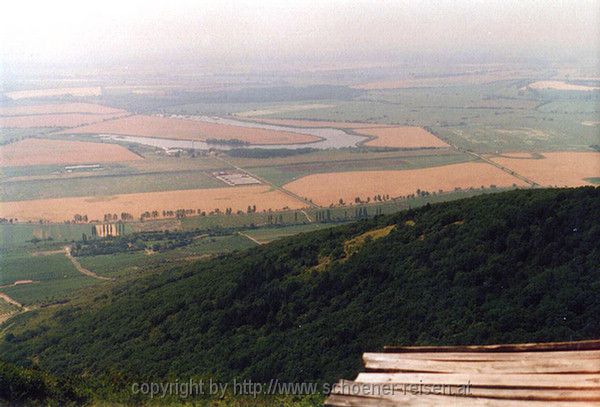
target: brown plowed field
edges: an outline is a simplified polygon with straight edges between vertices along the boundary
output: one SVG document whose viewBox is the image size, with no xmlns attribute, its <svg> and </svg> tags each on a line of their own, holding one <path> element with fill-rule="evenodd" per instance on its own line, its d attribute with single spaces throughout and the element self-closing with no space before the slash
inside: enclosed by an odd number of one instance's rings
<svg viewBox="0 0 600 407">
<path fill-rule="evenodd" d="M 513 185 L 526 186 L 524 182 L 489 164 L 483 163 L 463 163 L 436 167 L 411 170 L 370 171 L 361 171 L 315 174 L 306 176 L 284 185 L 284 188 L 302 197 L 310 198 L 316 203 L 323 206 L 338 203 L 341 197 L 346 203 L 353 203 L 355 198 L 359 197 L 364 200 L 378 194 L 384 195 L 388 194 L 392 197 L 404 196 L 415 193 L 417 189 L 424 191 L 435 192 L 442 191 L 449 192 L 458 187 L 464 189 L 471 188 L 488 187 L 493 184 L 499 187 L 508 187 Z"/>
<path fill-rule="evenodd" d="M 308 143 L 318 141 L 318 137 L 310 135 L 288 132 L 219 124 L 186 119 L 155 116 L 137 115 L 89 125 L 72 130 L 66 130 L 61 133 L 98 134 L 110 134 L 175 139 L 196 140 L 203 141 L 208 139 L 231 140 L 235 139 L 247 142 L 251 144 L 285 144 Z"/>
<path fill-rule="evenodd" d="M 57 114 L 40 114 L 16 116 L 0 116 L 0 128 L 24 128 L 47 127 L 73 127 L 95 123 L 114 118 L 116 114 L 97 114 L 75 113 L 59 113 Z"/>
<path fill-rule="evenodd" d="M 373 128 L 365 128 L 356 130 L 356 133 L 377 138 L 367 141 L 364 145 L 375 147 L 413 148 L 448 147 L 448 144 L 438 138 L 421 127 L 407 126 L 394 126 L 396 127 Z"/>
<path fill-rule="evenodd" d="M 20 221 L 36 221 L 43 219 L 55 222 L 60 222 L 72 219 L 75 214 L 87 215 L 89 220 L 102 220 L 105 213 L 118 213 L 127 212 L 138 218 L 145 211 L 155 211 L 185 209 L 199 209 L 209 212 L 217 208 L 224 212 L 226 208 L 232 208 L 234 212 L 241 210 L 246 211 L 248 205 L 256 205 L 258 211 L 271 209 L 278 210 L 288 207 L 294 209 L 305 207 L 303 203 L 281 192 L 273 190 L 267 186 L 250 186 L 170 191 L 119 195 L 103 197 L 80 197 L 10 202 L 0 202 L 0 217 L 11 218 L 16 218 Z"/>
<path fill-rule="evenodd" d="M 368 146 L 379 147 L 412 148 L 447 147 L 449 145 L 438 138 L 421 127 L 409 126 L 392 126 L 384 124 L 378 124 L 351 122 L 318 121 L 304 120 L 281 119 L 270 119 L 252 118 L 252 121 L 267 124 L 285 126 L 312 128 L 333 128 L 353 130 L 358 134 L 376 138 L 363 144 Z"/>
<path fill-rule="evenodd" d="M 29 138 L 18 142 L 0 146 L 0 167 L 42 165 L 100 163 L 139 160 L 143 159 L 121 145 L 75 141 L 54 140 Z"/>
<path fill-rule="evenodd" d="M 513 156 L 515 158 L 491 156 L 489 159 L 522 175 L 534 181 L 543 186 L 562 186 L 572 187 L 586 185 L 592 185 L 592 183 L 584 180 L 587 178 L 596 178 L 600 177 L 600 152 L 549 152 L 540 154 L 544 157 L 537 159 L 536 158 L 526 159 L 521 155 Z"/>
</svg>

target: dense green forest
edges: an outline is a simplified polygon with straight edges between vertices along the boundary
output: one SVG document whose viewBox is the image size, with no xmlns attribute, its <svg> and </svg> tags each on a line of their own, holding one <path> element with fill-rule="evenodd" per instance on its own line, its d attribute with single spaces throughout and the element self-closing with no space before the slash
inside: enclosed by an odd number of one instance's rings
<svg viewBox="0 0 600 407">
<path fill-rule="evenodd" d="M 361 353 L 378 350 L 387 344 L 480 344 L 503 342 L 574 340 L 600 337 L 600 188 L 518 190 L 428 206 L 325 230 L 294 236 L 246 251 L 236 252 L 128 283 L 91 298 L 60 307 L 29 312 L 11 320 L 0 342 L 1 358 L 25 367 L 35 365 L 56 375 L 122 374 L 128 377 L 160 379 L 171 377 L 209 377 L 225 381 L 237 379 L 333 382 L 340 378 L 353 378 L 361 366 Z"/>
<path fill-rule="evenodd" d="M 89 400 L 88 396 L 85 392 L 80 380 L 76 379 L 77 385 L 68 379 L 58 378 L 38 369 L 31 369 L 19 367 L 2 361 L 0 361 L 0 401 L 4 400 L 8 400 L 17 405 L 25 404 L 34 405 L 79 405 Z"/>
</svg>

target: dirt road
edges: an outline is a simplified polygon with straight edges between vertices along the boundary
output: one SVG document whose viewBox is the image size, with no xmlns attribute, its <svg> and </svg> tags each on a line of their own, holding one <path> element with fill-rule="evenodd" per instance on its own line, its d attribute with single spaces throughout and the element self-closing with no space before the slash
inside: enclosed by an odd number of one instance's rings
<svg viewBox="0 0 600 407">
<path fill-rule="evenodd" d="M 67 258 L 71 261 L 74 266 L 80 273 L 90 277 L 95 278 L 101 280 L 110 281 L 114 281 L 114 278 L 110 278 L 102 276 L 100 276 L 93 272 L 85 268 L 81 265 L 77 259 L 72 256 L 70 246 L 65 246 L 64 251 Z"/>
</svg>

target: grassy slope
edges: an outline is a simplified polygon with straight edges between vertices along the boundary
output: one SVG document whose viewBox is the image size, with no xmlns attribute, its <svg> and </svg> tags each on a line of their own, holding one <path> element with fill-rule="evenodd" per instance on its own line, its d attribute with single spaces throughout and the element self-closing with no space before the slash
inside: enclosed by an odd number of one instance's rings
<svg viewBox="0 0 600 407">
<path fill-rule="evenodd" d="M 456 202 L 440 204 L 331 229 L 292 237 L 246 251 L 172 270 L 156 277 L 130 282 L 91 304 L 47 310 L 16 318 L 0 348 L 4 357 L 25 364 L 30 356 L 38 355 L 41 366 L 57 373 L 122 371 L 135 376 L 164 377 L 171 372 L 179 377 L 195 375 L 229 379 L 235 376 L 261 380 L 275 377 L 284 380 L 329 380 L 352 376 L 360 366 L 360 353 L 379 349 L 385 344 L 448 344 L 581 339 L 600 336 L 598 292 L 600 285 L 598 242 L 600 230 L 595 220 L 600 218 L 600 189 L 587 188 L 574 190 L 528 190 L 481 196 Z M 389 235 L 373 241 L 367 240 L 350 258 L 344 258 L 344 244 L 354 236 L 392 224 L 398 225 Z M 323 271 L 310 271 L 325 255 L 334 261 Z"/>
</svg>

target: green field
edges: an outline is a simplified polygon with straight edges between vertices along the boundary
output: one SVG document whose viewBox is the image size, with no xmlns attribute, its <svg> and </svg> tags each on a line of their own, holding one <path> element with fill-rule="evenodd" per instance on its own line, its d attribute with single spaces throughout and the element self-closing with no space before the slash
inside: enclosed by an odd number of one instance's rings
<svg viewBox="0 0 600 407">
<path fill-rule="evenodd" d="M 85 256 L 77 257 L 77 259 L 83 267 L 92 271 L 101 276 L 114 277 L 127 277 L 138 273 L 142 265 L 147 267 L 152 260 L 151 256 L 148 256 L 142 251 L 130 253 L 122 253 L 102 255 L 92 256 Z"/>
<path fill-rule="evenodd" d="M 0 299 L 0 321 L 2 315 L 10 314 L 15 312 L 19 309 L 18 307 Z"/>
<path fill-rule="evenodd" d="M 268 243 L 275 240 L 286 237 L 295 235 L 301 233 L 312 232 L 310 231 L 320 230 L 340 225 L 340 223 L 310 223 L 312 224 L 295 225 L 272 227 L 266 227 L 243 230 L 240 232 L 257 240 L 262 244 Z"/>
<path fill-rule="evenodd" d="M 66 257 L 64 253 L 46 254 L 39 252 L 23 250 L 5 250 L 0 255 L 0 268 L 3 272 L 0 276 L 0 285 L 6 286 L 0 290 L 22 304 L 27 305 L 43 302 L 50 302 L 62 300 L 72 295 L 74 291 L 80 288 L 99 283 L 99 280 L 80 274 Z M 32 280 L 33 283 L 14 286 L 7 286 L 19 280 Z"/>
<path fill-rule="evenodd" d="M 30 137 L 43 135 L 48 132 L 55 129 L 49 128 L 6 128 L 0 126 L 0 145 L 6 144 L 24 139 Z"/>
<path fill-rule="evenodd" d="M 241 250 L 255 246 L 255 243 L 244 237 L 236 235 L 208 237 L 198 238 L 192 244 L 176 249 L 158 252 L 143 251 L 76 257 L 84 267 L 102 276 L 121 278 L 137 277 L 158 267 L 183 261 L 191 261 L 237 250 Z"/>
<path fill-rule="evenodd" d="M 166 173 L 119 175 L 112 175 L 102 176 L 37 180 L 3 182 L 0 194 L 0 200 L 11 201 L 58 198 L 63 197 L 90 196 L 96 196 L 163 191 L 168 190 L 175 190 L 226 187 L 227 185 L 205 173 L 199 172 L 164 172 Z"/>
<path fill-rule="evenodd" d="M 291 211 L 273 212 L 260 212 L 247 214 L 223 215 L 192 217 L 181 219 L 181 226 L 183 230 L 191 230 L 198 229 L 200 230 L 217 228 L 242 227 L 256 225 L 261 225 L 275 223 L 292 223 L 308 221 L 300 211 L 289 210 Z"/>
<path fill-rule="evenodd" d="M 523 80 L 508 80 L 478 85 L 399 89 L 368 92 L 364 95 L 349 101 L 341 101 L 333 107 L 304 111 L 273 113 L 267 117 L 343 121 L 363 121 L 392 124 L 427 126 L 458 147 L 484 152 L 527 150 L 533 151 L 585 149 L 600 141 L 600 131 L 597 126 L 583 126 L 581 122 L 596 121 L 600 110 L 600 98 L 597 93 L 565 92 L 536 92 L 519 90 L 531 81 Z M 507 130 L 513 133 L 502 133 L 497 130 Z"/>
<path fill-rule="evenodd" d="M 69 242 L 82 239 L 82 234 L 90 235 L 92 226 L 88 224 L 30 224 L 20 223 L 16 224 L 0 223 L 0 249 L 14 246 L 29 245 L 29 247 L 35 247 L 34 243 L 30 243 L 32 239 L 49 240 L 57 243 L 64 242 Z"/>
</svg>

